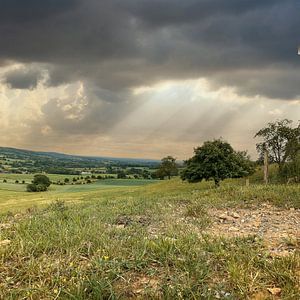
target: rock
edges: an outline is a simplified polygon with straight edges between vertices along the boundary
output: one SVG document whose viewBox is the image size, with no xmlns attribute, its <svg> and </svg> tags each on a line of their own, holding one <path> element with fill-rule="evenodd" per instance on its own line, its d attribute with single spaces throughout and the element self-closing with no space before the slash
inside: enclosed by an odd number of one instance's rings
<svg viewBox="0 0 300 300">
<path fill-rule="evenodd" d="M 0 241 L 0 246 L 6 246 L 10 244 L 11 242 L 11 240 L 7 239 Z"/>
<path fill-rule="evenodd" d="M 217 217 L 223 221 L 231 221 L 234 219 L 232 217 L 227 214 L 224 213 L 224 214 L 219 215 L 219 217 Z"/>
<path fill-rule="evenodd" d="M 0 225 L 0 229 L 7 229 L 11 227 L 12 225 L 9 223 L 3 223 L 1 224 Z"/>
<path fill-rule="evenodd" d="M 293 251 L 289 251 L 285 250 L 280 251 L 276 249 L 275 249 L 271 251 L 270 256 L 273 257 L 287 257 L 292 254 L 293 254 Z"/>
<path fill-rule="evenodd" d="M 254 300 L 265 300 L 269 298 L 269 293 L 266 291 L 260 291 L 252 295 L 253 296 L 249 299 Z"/>
<path fill-rule="evenodd" d="M 125 224 L 118 224 L 114 226 L 119 229 L 124 229 L 125 228 Z"/>
<path fill-rule="evenodd" d="M 240 218 L 240 215 L 238 213 L 234 212 L 231 214 L 232 217 L 236 219 Z"/>
<path fill-rule="evenodd" d="M 227 230 L 232 231 L 236 231 L 234 232 L 239 231 L 239 229 L 235 227 L 231 227 Z"/>
<path fill-rule="evenodd" d="M 291 207 L 293 208 L 290 208 L 290 211 L 295 211 L 295 208 Z"/>
<path fill-rule="evenodd" d="M 278 288 L 274 287 L 276 288 L 269 288 L 267 289 L 269 293 L 270 293 L 275 296 L 279 296 L 280 295 L 282 290 L 280 289 L 282 288 Z"/>
</svg>

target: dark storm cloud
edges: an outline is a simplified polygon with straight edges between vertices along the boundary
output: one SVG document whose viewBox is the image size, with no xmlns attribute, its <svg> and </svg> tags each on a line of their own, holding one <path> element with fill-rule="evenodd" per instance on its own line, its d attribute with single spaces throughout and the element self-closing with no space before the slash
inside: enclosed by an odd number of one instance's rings
<svg viewBox="0 0 300 300">
<path fill-rule="evenodd" d="M 109 90 L 121 90 L 130 87 L 153 83 L 161 80 L 206 77 L 219 86 L 227 85 L 232 86 L 241 94 L 254 95 L 262 95 L 272 98 L 292 99 L 299 96 L 300 60 L 296 53 L 296 48 L 300 40 L 300 20 L 299 16 L 300 4 L 299 0 L 229 0 L 181 0 L 48 0 L 42 1 L 0 0 L 0 32 L 1 38 L 0 61 L 11 60 L 26 63 L 42 63 L 46 65 L 50 76 L 47 84 L 55 86 L 63 83 L 83 80 L 101 88 Z"/>
<path fill-rule="evenodd" d="M 42 78 L 42 74 L 40 70 L 33 68 L 20 68 L 22 69 L 18 69 L 10 71 L 4 74 L 4 83 L 8 85 L 10 88 L 17 89 L 28 89 L 32 90 L 32 89 L 36 88 L 39 82 Z"/>
</svg>

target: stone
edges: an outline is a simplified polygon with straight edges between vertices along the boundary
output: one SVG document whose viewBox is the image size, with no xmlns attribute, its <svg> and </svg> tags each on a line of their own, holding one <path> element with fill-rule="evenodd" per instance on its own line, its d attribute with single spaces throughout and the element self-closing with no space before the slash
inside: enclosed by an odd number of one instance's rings
<svg viewBox="0 0 300 300">
<path fill-rule="evenodd" d="M 274 287 L 276 288 L 269 288 L 267 289 L 269 293 L 275 296 L 279 296 L 281 293 L 281 288 Z"/>
<path fill-rule="evenodd" d="M 227 214 L 221 214 L 220 216 L 219 214 L 219 219 L 221 219 L 223 221 L 231 221 L 234 219 L 232 217 Z"/>
<path fill-rule="evenodd" d="M 12 242 L 8 239 L 6 239 L 1 241 L 0 242 L 0 246 L 6 246 L 10 244 Z"/>
<path fill-rule="evenodd" d="M 240 218 L 240 215 L 238 213 L 234 212 L 231 214 L 232 217 L 236 219 Z"/>
</svg>

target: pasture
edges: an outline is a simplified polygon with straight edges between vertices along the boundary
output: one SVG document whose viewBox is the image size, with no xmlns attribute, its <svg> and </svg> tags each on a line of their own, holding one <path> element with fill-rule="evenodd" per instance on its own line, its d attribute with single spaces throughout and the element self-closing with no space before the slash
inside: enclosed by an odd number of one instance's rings
<svg viewBox="0 0 300 300">
<path fill-rule="evenodd" d="M 45 193 L 26 193 L 18 191 L 1 190 L 0 249 L 0 298 L 9 299 L 278 299 L 299 299 L 300 244 L 296 233 L 300 206 L 300 185 L 255 185 L 245 186 L 244 180 L 227 180 L 217 189 L 209 182 L 190 184 L 174 179 L 138 186 L 131 180 L 107 182 L 106 186 L 100 184 L 90 184 L 98 187 L 93 190 L 65 191 L 66 185 Z M 276 246 L 266 230 L 266 216 L 270 222 L 281 217 L 293 222 L 290 228 L 282 228 L 278 235 Z M 253 218 L 252 212 L 261 218 L 260 225 L 249 224 L 250 234 L 244 235 L 230 229 L 237 226 L 247 226 L 248 218 Z M 241 213 L 240 218 L 220 223 L 219 213 L 223 215 L 228 212 Z M 288 229 L 291 235 L 279 234 Z M 132 185 L 123 186 L 127 182 Z"/>
<path fill-rule="evenodd" d="M 79 202 L 102 190 L 110 190 L 117 189 L 121 192 L 124 190 L 157 182 L 156 180 L 130 179 L 116 179 L 96 180 L 89 184 L 74 184 L 58 185 L 52 184 L 47 192 L 35 193 L 30 193 L 26 192 L 26 185 L 31 182 L 33 175 L 31 174 L 1 174 L 0 179 L 0 212 L 13 211 L 29 208 L 32 206 L 38 206 L 48 204 L 56 200 L 62 200 L 68 202 Z M 66 178 L 70 178 L 70 182 L 74 176 L 56 175 L 48 174 L 49 178 L 54 181 L 60 180 L 62 181 Z M 7 182 L 3 183 L 3 179 L 7 179 Z M 21 183 L 23 179 L 26 184 Z M 17 179 L 19 183 L 14 183 Z"/>
</svg>

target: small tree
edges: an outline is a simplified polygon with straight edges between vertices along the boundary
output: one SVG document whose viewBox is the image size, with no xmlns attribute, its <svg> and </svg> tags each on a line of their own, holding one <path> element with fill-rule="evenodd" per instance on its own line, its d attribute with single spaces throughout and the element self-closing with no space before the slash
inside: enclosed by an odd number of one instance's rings
<svg viewBox="0 0 300 300">
<path fill-rule="evenodd" d="M 174 176 L 178 175 L 178 168 L 176 162 L 176 158 L 175 158 L 171 156 L 166 156 L 168 157 L 164 157 L 161 161 L 161 163 L 157 171 L 156 172 L 157 177 L 161 179 L 163 179 L 167 176 L 169 180 L 172 177 L 170 176 Z"/>
<path fill-rule="evenodd" d="M 126 174 L 123 170 L 119 170 L 117 173 L 117 179 L 126 179 L 127 178 Z"/>
<path fill-rule="evenodd" d="M 69 183 L 69 178 L 65 178 L 64 181 L 65 183 Z"/>
<path fill-rule="evenodd" d="M 37 175 L 35 175 L 33 180 L 32 183 L 27 185 L 27 191 L 30 192 L 38 192 L 47 191 L 47 190 L 51 183 L 50 179 L 45 175 L 39 174 Z"/>
<path fill-rule="evenodd" d="M 292 121 L 287 119 L 276 121 L 277 122 L 268 123 L 268 125 L 257 132 L 255 137 L 261 137 L 263 142 L 257 143 L 256 147 L 261 157 L 263 157 L 265 151 L 267 150 L 269 154 L 270 161 L 277 163 L 280 170 L 285 162 L 294 159 L 297 155 L 300 150 L 300 124 L 295 128 L 291 128 Z"/>
<path fill-rule="evenodd" d="M 39 185 L 38 184 L 44 185 L 48 188 L 51 184 L 51 183 L 50 179 L 45 175 L 39 174 L 37 175 L 35 175 L 33 180 L 33 184 Z"/>
<path fill-rule="evenodd" d="M 219 139 L 217 140 L 204 142 L 203 146 L 194 149 L 195 156 L 184 162 L 186 167 L 182 173 L 181 178 L 190 182 L 199 182 L 203 180 L 214 180 L 215 186 L 219 186 L 220 182 L 221 181 L 227 178 L 237 178 L 247 176 L 254 172 L 254 168 L 252 163 L 246 153 L 247 152 L 238 152 L 234 151 L 230 144 Z"/>
</svg>

